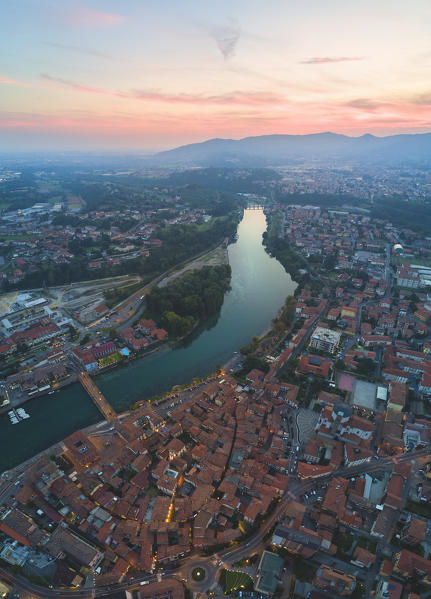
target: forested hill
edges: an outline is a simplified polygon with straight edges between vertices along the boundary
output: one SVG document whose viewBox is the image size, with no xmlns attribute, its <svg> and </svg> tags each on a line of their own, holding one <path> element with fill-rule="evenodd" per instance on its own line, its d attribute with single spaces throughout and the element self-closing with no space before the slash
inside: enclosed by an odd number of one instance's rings
<svg viewBox="0 0 431 599">
<path fill-rule="evenodd" d="M 206 266 L 199 270 L 193 270 L 188 272 L 178 280 L 170 283 L 164 288 L 154 287 L 146 297 L 147 305 L 147 315 L 168 331 L 171 336 L 178 337 L 183 336 L 193 329 L 196 324 L 202 322 L 217 312 L 222 306 L 225 292 L 230 288 L 231 268 L 228 264 L 212 267 Z"/>
</svg>

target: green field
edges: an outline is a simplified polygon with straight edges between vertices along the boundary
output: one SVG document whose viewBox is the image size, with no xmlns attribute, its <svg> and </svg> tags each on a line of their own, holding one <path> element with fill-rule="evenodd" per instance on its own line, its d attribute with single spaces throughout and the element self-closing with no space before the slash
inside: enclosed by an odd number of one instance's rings
<svg viewBox="0 0 431 599">
<path fill-rule="evenodd" d="M 108 356 L 104 357 L 99 360 L 99 364 L 102 368 L 116 363 L 122 360 L 122 356 L 119 352 L 115 352 L 115 353 Z"/>
<path fill-rule="evenodd" d="M 237 571 L 225 570 L 225 594 L 229 594 L 234 591 L 244 589 L 253 589 L 254 586 L 252 578 L 248 575 L 242 572 Z"/>
<path fill-rule="evenodd" d="M 403 264 L 401 263 L 415 264 L 421 266 L 431 267 L 431 259 L 427 259 L 415 257 L 398 256 L 400 257 L 393 257 L 393 260 L 394 264 Z"/>
</svg>

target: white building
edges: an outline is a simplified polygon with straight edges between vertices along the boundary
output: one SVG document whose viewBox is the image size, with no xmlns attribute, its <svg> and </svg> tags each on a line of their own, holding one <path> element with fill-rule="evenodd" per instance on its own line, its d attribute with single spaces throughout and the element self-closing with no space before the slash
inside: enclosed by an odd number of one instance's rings
<svg viewBox="0 0 431 599">
<path fill-rule="evenodd" d="M 335 351 L 339 344 L 341 336 L 341 333 L 322 327 L 316 327 L 316 328 L 311 336 L 310 343 L 311 347 L 319 350 L 331 353 Z"/>
</svg>

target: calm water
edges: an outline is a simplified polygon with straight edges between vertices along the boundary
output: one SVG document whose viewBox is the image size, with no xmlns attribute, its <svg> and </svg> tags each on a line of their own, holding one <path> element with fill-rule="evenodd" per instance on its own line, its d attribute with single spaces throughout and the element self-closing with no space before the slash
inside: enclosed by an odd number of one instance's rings
<svg viewBox="0 0 431 599">
<path fill-rule="evenodd" d="M 136 361 L 124 368 L 117 369 L 96 378 L 96 382 L 106 397 L 117 410 L 124 409 L 135 401 L 145 399 L 168 390 L 175 384 L 181 384 L 210 372 L 219 364 L 224 363 L 255 335 L 267 329 L 288 294 L 292 294 L 296 286 L 279 262 L 266 253 L 262 244 L 262 235 L 267 225 L 262 211 L 246 210 L 239 226 L 237 242 L 229 246 L 229 259 L 232 270 L 231 290 L 226 294 L 220 314 L 194 335 L 188 343 L 176 349 L 166 349 Z M 7 415 L 0 418 L 0 471 L 11 467 L 54 443 L 77 429 L 99 421 L 100 415 L 87 395 L 77 383 L 60 392 L 36 399 L 26 404 L 25 409 L 32 417 L 16 426 L 11 425 Z"/>
</svg>

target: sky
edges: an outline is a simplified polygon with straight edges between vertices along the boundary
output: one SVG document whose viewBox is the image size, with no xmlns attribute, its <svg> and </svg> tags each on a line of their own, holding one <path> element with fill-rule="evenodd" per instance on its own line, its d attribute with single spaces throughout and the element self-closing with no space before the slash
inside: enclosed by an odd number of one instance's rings
<svg viewBox="0 0 431 599">
<path fill-rule="evenodd" d="M 216 137 L 233 138 L 276 133 L 301 134 L 329 131 L 357 136 L 368 132 L 377 135 L 431 132 L 431 0 L 217 0 L 16 0 L 2 3 L 0 47 L 0 150 L 107 150 L 156 151 Z"/>
</svg>

